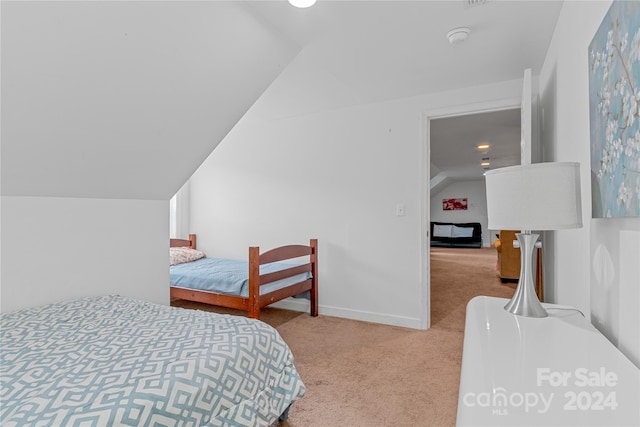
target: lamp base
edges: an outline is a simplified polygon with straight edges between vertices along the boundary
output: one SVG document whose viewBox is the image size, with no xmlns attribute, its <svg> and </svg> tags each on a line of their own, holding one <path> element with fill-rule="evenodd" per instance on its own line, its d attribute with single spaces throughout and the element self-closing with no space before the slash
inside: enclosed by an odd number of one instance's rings
<svg viewBox="0 0 640 427">
<path fill-rule="evenodd" d="M 516 237 L 520 245 L 521 255 L 521 265 L 519 281 L 514 295 L 510 301 L 504 306 L 505 310 L 515 315 L 519 315 L 525 317 L 541 318 L 548 317 L 548 313 L 541 304 L 535 291 L 533 276 L 533 266 L 535 265 L 533 258 L 536 241 L 538 240 L 539 234 L 523 233 L 517 233 Z"/>
</svg>

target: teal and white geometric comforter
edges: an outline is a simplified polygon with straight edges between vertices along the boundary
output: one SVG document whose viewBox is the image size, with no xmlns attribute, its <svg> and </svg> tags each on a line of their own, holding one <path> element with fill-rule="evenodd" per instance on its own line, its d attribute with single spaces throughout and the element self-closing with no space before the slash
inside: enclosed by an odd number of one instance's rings
<svg viewBox="0 0 640 427">
<path fill-rule="evenodd" d="M 292 402 L 304 396 L 305 388 L 294 366 L 291 352 L 276 330 L 262 322 L 247 318 L 169 307 L 117 296 L 88 298 L 0 315 L 0 425 L 8 426 L 267 426 L 274 422 Z"/>
</svg>

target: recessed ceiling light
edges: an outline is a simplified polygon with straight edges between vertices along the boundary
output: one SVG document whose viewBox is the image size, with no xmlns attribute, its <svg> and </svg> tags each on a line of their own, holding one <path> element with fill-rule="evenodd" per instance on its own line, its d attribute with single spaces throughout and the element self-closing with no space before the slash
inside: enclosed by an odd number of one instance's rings
<svg viewBox="0 0 640 427">
<path fill-rule="evenodd" d="M 288 0 L 290 4 L 296 7 L 301 8 L 307 8 L 314 5 L 316 2 L 316 0 Z"/>
<path fill-rule="evenodd" d="M 476 148 L 481 151 L 485 151 L 489 149 L 490 148 L 490 144 L 478 144 Z"/>
<path fill-rule="evenodd" d="M 451 44 L 458 44 L 466 40 L 471 30 L 466 27 L 460 27 L 451 30 L 445 35 Z"/>
<path fill-rule="evenodd" d="M 490 166 L 490 162 L 486 161 L 484 162 L 483 163 L 482 161 L 481 166 L 486 167 L 486 166 Z"/>
</svg>

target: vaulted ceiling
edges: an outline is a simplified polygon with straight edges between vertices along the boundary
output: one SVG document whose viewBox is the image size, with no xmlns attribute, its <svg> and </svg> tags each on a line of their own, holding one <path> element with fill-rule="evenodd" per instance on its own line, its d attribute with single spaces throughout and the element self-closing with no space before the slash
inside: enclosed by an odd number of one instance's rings
<svg viewBox="0 0 640 427">
<path fill-rule="evenodd" d="M 265 92 L 255 107 L 261 116 L 274 120 L 338 108 L 523 78 L 524 69 L 530 68 L 534 76 L 539 73 L 562 6 L 561 1 L 480 1 L 458 0 L 436 1 L 320 1 L 314 7 L 300 10 L 291 7 L 285 2 L 255 2 L 251 4 L 257 13 L 301 46 L 302 51 Z M 479 163 L 483 157 L 490 157 L 492 168 L 518 164 L 520 157 L 520 111 L 513 110 L 439 119 L 431 122 L 431 168 L 445 184 L 454 180 L 482 179 L 484 170 Z M 454 45 L 450 44 L 446 36 L 448 31 L 458 27 L 468 27 L 471 31 L 467 41 Z M 488 142 L 493 145 L 486 155 L 476 151 L 473 146 L 480 142 Z"/>
<path fill-rule="evenodd" d="M 274 118 L 306 114 L 319 110 L 388 100 L 521 78 L 525 69 L 531 68 L 534 76 L 539 73 L 562 5 L 561 1 L 489 1 L 478 6 L 468 6 L 470 0 L 419 1 L 319 1 L 312 8 L 296 9 L 284 1 L 251 2 L 251 7 L 268 22 L 300 46 L 302 51 L 262 98 L 268 102 L 269 116 Z M 451 45 L 446 38 L 447 31 L 457 27 L 467 27 L 472 31 L 464 43 Z"/>
<path fill-rule="evenodd" d="M 2 162 L 2 195 L 109 198 L 169 199 L 184 183 L 300 49 L 254 13 L 244 2 L 110 2 L 3 2 L 1 6 Z"/>
<path fill-rule="evenodd" d="M 2 142 L 2 195 L 169 199 L 258 98 L 256 106 L 265 118 L 275 119 L 343 107 L 521 78 L 526 67 L 538 74 L 562 4 L 556 1 L 488 1 L 479 7 L 462 0 L 432 1 L 322 1 L 308 9 L 297 9 L 282 1 L 140 2 L 2 2 L 1 26 Z M 465 43 L 451 46 L 445 38 L 446 31 L 459 26 L 470 27 L 471 35 Z"/>
</svg>

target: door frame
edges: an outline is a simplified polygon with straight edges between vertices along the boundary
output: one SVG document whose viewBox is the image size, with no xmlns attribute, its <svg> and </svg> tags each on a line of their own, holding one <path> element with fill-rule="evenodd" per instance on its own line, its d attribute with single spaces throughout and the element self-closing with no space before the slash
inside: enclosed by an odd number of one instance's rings
<svg viewBox="0 0 640 427">
<path fill-rule="evenodd" d="M 430 187 L 430 163 L 431 157 L 430 124 L 431 120 L 473 114 L 484 113 L 521 108 L 522 98 L 518 97 L 511 97 L 502 99 L 470 104 L 464 104 L 423 111 L 421 115 L 422 128 L 421 143 L 421 154 L 421 205 L 421 303 L 422 308 L 420 324 L 421 329 L 429 329 L 431 325 L 431 302 L 430 257 Z"/>
</svg>

